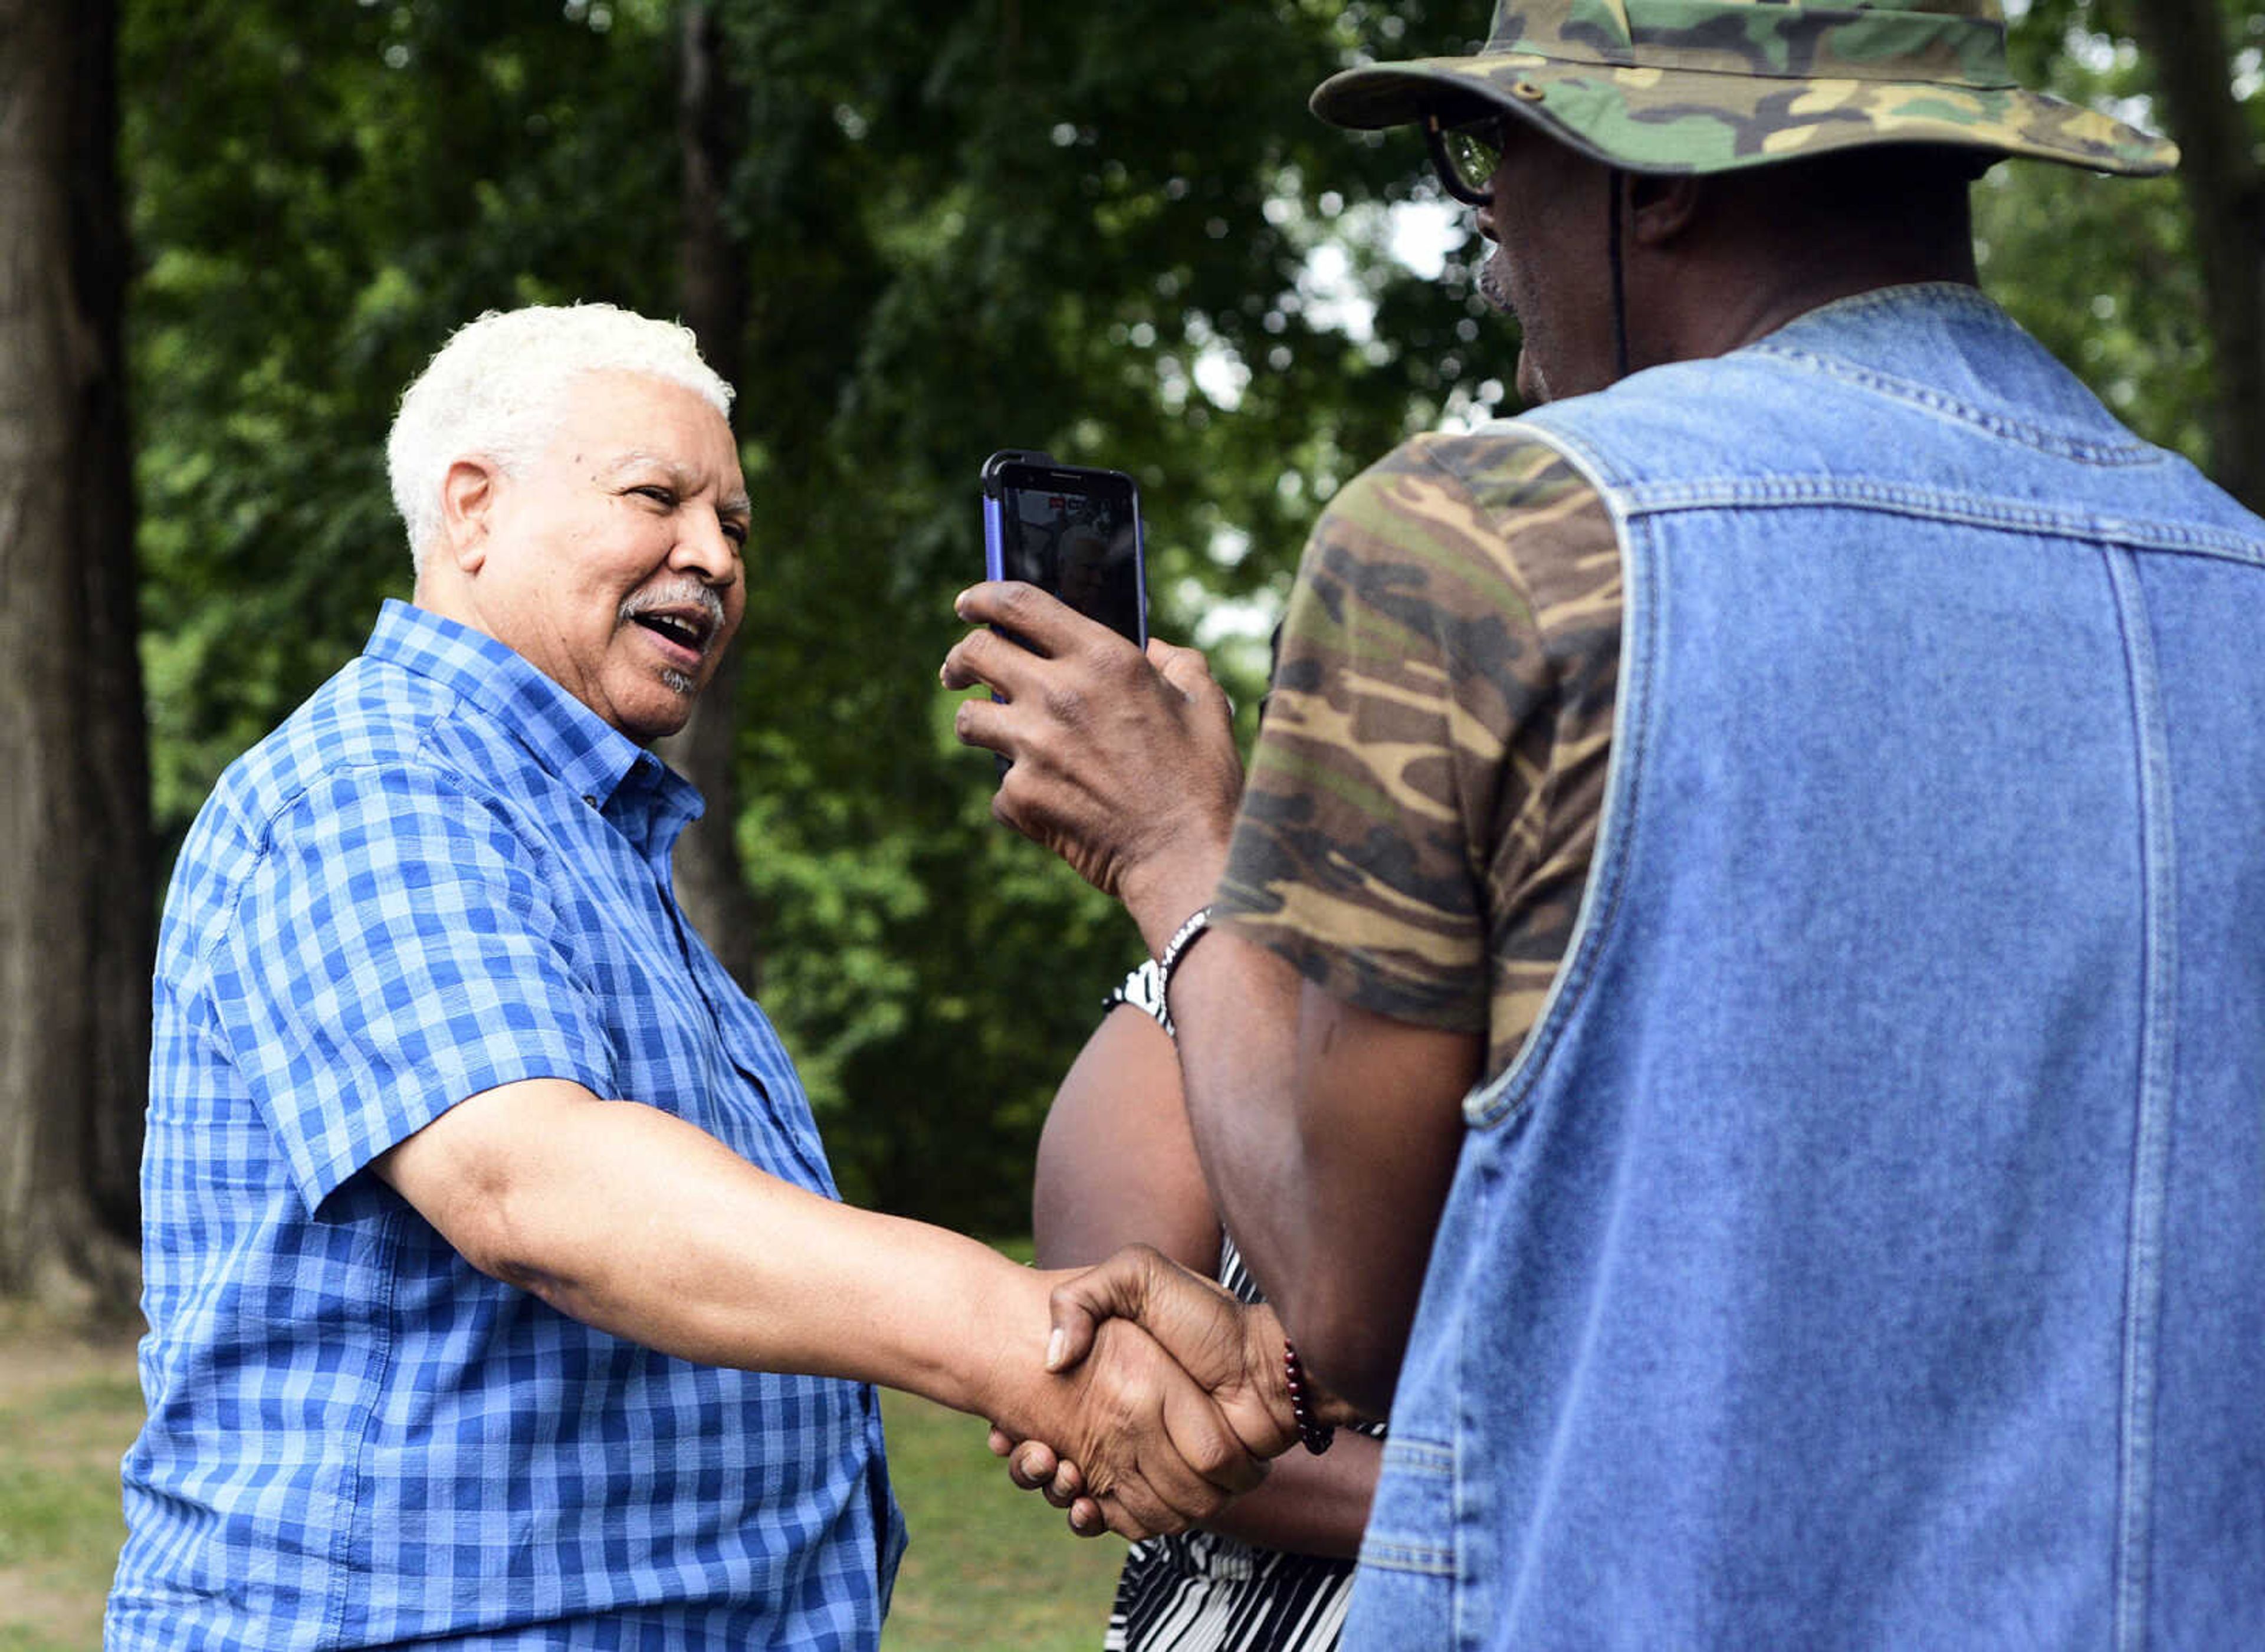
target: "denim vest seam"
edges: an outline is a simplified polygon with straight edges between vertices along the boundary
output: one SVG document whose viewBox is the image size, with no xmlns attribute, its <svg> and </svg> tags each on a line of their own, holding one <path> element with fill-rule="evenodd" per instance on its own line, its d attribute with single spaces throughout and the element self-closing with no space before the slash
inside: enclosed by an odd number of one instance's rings
<svg viewBox="0 0 2265 1652">
<path fill-rule="evenodd" d="M 2137 747 L 2145 945 L 2138 1105 L 2135 1123 L 2120 1395 L 2117 1528 L 2115 1570 L 2115 1644 L 2121 1649 L 2144 1647 L 2147 1630 L 2156 1387 L 2175 1040 L 2177 959 L 2176 869 L 2166 717 L 2150 621 L 2133 557 L 2125 553 L 2106 558 L 2125 645 Z"/>
<path fill-rule="evenodd" d="M 1359 1566 L 1453 1579 L 1457 1573 L 1453 1552 L 1435 1546 L 1387 1539 L 1370 1535 L 1361 1544 L 1358 1557 Z"/>
<path fill-rule="evenodd" d="M 1503 1073 L 1468 1094 L 1462 1103 L 1467 1129 L 1491 1130 L 1521 1115 L 1546 1064 L 1585 1001 L 1586 991 L 1616 914 L 1628 866 L 1628 840 L 1634 828 L 1642 777 L 1642 760 L 1650 723 L 1649 699 L 1656 648 L 1653 584 L 1634 540 L 1626 488 L 1613 479 L 1605 460 L 1576 436 L 1514 420 L 1511 427 L 1558 451 L 1598 491 L 1613 523 L 1624 571 L 1620 676 L 1604 797 L 1594 850 L 1567 951 L 1526 1040 Z"/>
<path fill-rule="evenodd" d="M 1455 1545 L 1426 1542 L 1405 1535 L 1387 1537 L 1373 1527 L 1363 1537 L 1358 1559 L 1361 1565 L 1452 1579 L 1458 1573 Z M 1389 1435 L 1384 1442 L 1383 1471 L 1393 1477 L 1453 1481 L 1455 1456 L 1451 1445 L 1402 1435 Z"/>
<path fill-rule="evenodd" d="M 1832 379 L 1883 397 L 1915 406 L 1928 413 L 1981 429 L 1991 435 L 2072 462 L 2105 468 L 2161 465 L 2166 458 L 2161 449 L 2132 440 L 2111 440 L 2030 424 L 1919 384 L 1840 359 L 1766 340 L 1752 346 L 1752 353 Z"/>
<path fill-rule="evenodd" d="M 1934 388 L 1839 355 L 1807 349 L 1798 340 L 1828 320 L 1890 310 L 1960 318 L 2019 331 L 2004 311 L 1977 287 L 1962 282 L 1937 281 L 1875 288 L 1830 302 L 1803 314 L 1733 356 L 1766 356 L 1981 428 L 2038 450 L 2108 466 L 2162 462 L 2163 451 L 2122 432 L 2119 439 L 2096 439 L 2011 418 L 1948 395 Z"/>
<path fill-rule="evenodd" d="M 1454 1459 L 1451 1445 L 1400 1435 L 1387 1435 L 1383 1446 L 1383 1459 L 1395 1470 L 1440 1477 L 1453 1477 Z"/>
<path fill-rule="evenodd" d="M 1625 489 L 1623 506 L 1626 517 L 1731 508 L 1752 509 L 1846 508 L 2078 540 L 2094 545 L 2208 556 L 2254 565 L 2265 565 L 2265 543 L 2239 533 L 2047 508 L 2031 503 L 1828 476 L 1775 476 L 1761 479 L 1726 477 L 1636 484 Z"/>
</svg>

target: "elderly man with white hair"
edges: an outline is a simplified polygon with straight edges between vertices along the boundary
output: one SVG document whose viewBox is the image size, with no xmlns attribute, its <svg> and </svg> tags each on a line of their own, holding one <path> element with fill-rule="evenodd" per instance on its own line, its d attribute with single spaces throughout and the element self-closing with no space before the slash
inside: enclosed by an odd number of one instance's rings
<svg viewBox="0 0 2265 1652">
<path fill-rule="evenodd" d="M 904 1535 L 885 1474 L 875 1381 L 986 1415 L 1100 1466 L 1128 1533 L 1175 1527 L 1247 1486 L 1293 1427 L 1278 1394 L 1205 1393 L 1142 1331 L 1123 1325 L 1105 1358 L 1060 1377 L 1045 1370 L 1049 1279 L 955 1234 L 841 1204 L 805 1099 L 770 1025 L 687 924 L 670 891 L 668 851 L 700 801 L 645 746 L 681 725 L 740 620 L 749 504 L 726 416 L 730 395 L 681 328 L 599 305 L 489 315 L 456 333 L 404 396 L 390 446 L 392 484 L 418 566 L 414 604 L 387 603 L 364 651 L 225 774 L 181 850 L 162 932 L 144 1190 L 147 1423 L 123 1468 L 128 1530 L 106 1626 L 109 1647 L 873 1647 Z"/>
</svg>

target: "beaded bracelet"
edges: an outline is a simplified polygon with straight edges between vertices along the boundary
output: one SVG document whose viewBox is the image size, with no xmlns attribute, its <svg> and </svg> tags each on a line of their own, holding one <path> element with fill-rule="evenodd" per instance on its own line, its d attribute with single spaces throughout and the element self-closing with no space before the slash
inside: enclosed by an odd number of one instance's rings
<svg viewBox="0 0 2265 1652">
<path fill-rule="evenodd" d="M 1169 994 L 1173 973 L 1191 948 L 1208 931 L 1214 908 L 1208 904 L 1199 906 L 1172 935 L 1157 960 L 1157 1001 L 1163 1013 L 1158 1017 L 1167 1035 L 1176 1035 L 1176 1029 L 1169 1015 Z"/>
<path fill-rule="evenodd" d="M 1305 1373 L 1293 1343 L 1285 1335 L 1284 1361 L 1286 1382 L 1299 1437 L 1308 1453 L 1318 1455 L 1327 1452 L 1333 1441 L 1336 1425 L 1320 1423 L 1313 1416 Z"/>
</svg>

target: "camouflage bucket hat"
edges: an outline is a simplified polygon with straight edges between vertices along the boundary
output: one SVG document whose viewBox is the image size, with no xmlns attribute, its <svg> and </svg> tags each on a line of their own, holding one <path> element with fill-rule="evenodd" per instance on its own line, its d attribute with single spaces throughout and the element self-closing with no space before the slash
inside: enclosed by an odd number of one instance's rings
<svg viewBox="0 0 2265 1652">
<path fill-rule="evenodd" d="M 1504 109 L 1599 162 L 1642 173 L 1720 172 L 1861 146 L 1923 142 L 2039 158 L 2115 173 L 2148 175 L 2167 171 L 2178 160 L 2174 145 L 2110 117 L 2014 84 L 2008 71 L 1999 0 L 1880 0 L 1833 7 L 1767 0 L 1498 0 L 1489 40 L 1478 55 L 1377 64 L 1336 74 L 1313 94 L 1314 113 L 1338 126 L 1369 129 L 1419 121 L 1436 110 L 1452 123 L 1459 110 Z"/>
</svg>

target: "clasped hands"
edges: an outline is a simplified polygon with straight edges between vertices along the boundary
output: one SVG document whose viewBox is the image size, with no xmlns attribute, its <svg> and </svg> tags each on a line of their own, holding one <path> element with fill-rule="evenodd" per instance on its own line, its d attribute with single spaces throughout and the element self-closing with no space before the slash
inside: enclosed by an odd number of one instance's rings
<svg viewBox="0 0 2265 1652">
<path fill-rule="evenodd" d="M 1284 1371 L 1282 1328 L 1270 1306 L 1247 1305 L 1147 1246 L 1132 1246 L 1093 1268 L 1062 1278 L 1051 1292 L 1047 1370 L 1061 1377 L 1087 1379 L 1082 1438 L 1041 1439 L 994 1424 L 990 1441 L 1018 1487 L 1042 1491 L 1080 1535 L 1096 1536 L 1104 1527 L 1135 1540 L 1207 1520 L 1232 1498 L 1256 1487 L 1267 1460 L 1298 1442 L 1297 1421 Z"/>
</svg>

